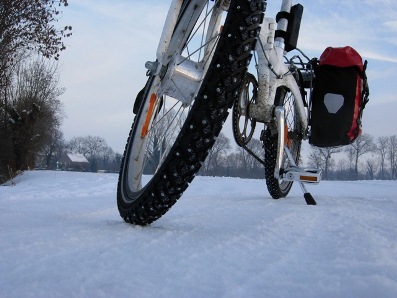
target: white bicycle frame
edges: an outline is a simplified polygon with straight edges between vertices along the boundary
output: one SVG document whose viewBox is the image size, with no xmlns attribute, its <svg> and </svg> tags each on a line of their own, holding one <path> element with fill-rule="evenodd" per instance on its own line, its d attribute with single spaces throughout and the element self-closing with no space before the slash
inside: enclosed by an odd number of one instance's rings
<svg viewBox="0 0 397 298">
<path fill-rule="evenodd" d="M 256 52 L 258 57 L 258 92 L 257 103 L 250 106 L 249 114 L 255 120 L 266 123 L 270 123 L 275 117 L 277 121 L 278 135 L 278 147 L 276 165 L 274 173 L 275 178 L 279 179 L 284 150 L 290 150 L 284 146 L 284 111 L 283 107 L 275 107 L 274 104 L 277 88 L 284 87 L 288 88 L 295 98 L 295 110 L 300 122 L 300 126 L 305 138 L 308 125 L 307 115 L 305 111 L 304 102 L 298 85 L 293 75 L 284 61 L 284 48 L 285 50 L 284 38 L 280 37 L 275 38 L 276 25 L 278 30 L 287 31 L 288 24 L 288 20 L 283 18 L 278 23 L 272 18 L 265 18 L 262 27 L 256 48 Z M 281 11 L 290 13 L 292 5 L 292 0 L 282 0 Z"/>
<path fill-rule="evenodd" d="M 250 106 L 249 116 L 260 122 L 269 123 L 276 118 L 278 130 L 278 147 L 276 165 L 274 175 L 279 180 L 284 150 L 290 150 L 284 146 L 284 108 L 274 106 L 277 88 L 284 86 L 290 90 L 295 98 L 295 109 L 304 137 L 307 137 L 308 122 L 303 99 L 298 85 L 293 75 L 284 61 L 285 48 L 284 39 L 280 37 L 275 38 L 275 30 L 287 31 L 288 20 L 283 18 L 277 23 L 273 18 L 265 18 L 261 28 L 260 36 L 255 50 L 258 58 L 258 94 L 257 103 Z M 168 13 L 156 54 L 157 62 L 147 62 L 146 66 L 151 73 L 172 76 L 173 81 L 180 82 L 180 87 L 185 94 L 190 94 L 189 98 L 174 97 L 186 104 L 190 104 L 194 97 L 193 90 L 198 90 L 197 86 L 201 83 L 202 75 L 207 70 L 190 61 L 179 61 L 180 57 L 175 57 L 176 44 L 181 41 L 177 39 L 175 43 L 170 42 L 173 35 L 173 29 L 177 23 L 178 16 L 182 6 L 183 0 L 173 0 Z M 159 93 L 173 96 L 179 90 L 171 89 L 167 86 L 162 86 L 158 79 L 156 88 Z M 212 24 L 213 28 L 213 36 L 207 37 L 206 48 L 210 48 L 213 40 L 218 33 L 217 24 L 221 20 L 214 20 Z M 282 0 L 281 11 L 289 13 L 292 6 L 292 0 Z M 165 66 L 171 63 L 175 64 L 173 73 L 162 74 Z M 218 9 L 227 10 L 231 0 L 224 0 Z M 196 5 L 203 7 L 206 1 L 196 1 Z M 286 156 L 290 156 L 289 151 Z"/>
</svg>

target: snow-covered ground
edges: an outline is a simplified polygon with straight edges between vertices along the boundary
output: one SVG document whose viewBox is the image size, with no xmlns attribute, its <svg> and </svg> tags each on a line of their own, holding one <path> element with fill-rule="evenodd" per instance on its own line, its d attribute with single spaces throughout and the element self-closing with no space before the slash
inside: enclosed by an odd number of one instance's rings
<svg viewBox="0 0 397 298">
<path fill-rule="evenodd" d="M 67 172 L 33 171 L 16 178 L 16 186 L 0 186 L 0 297 L 306 297 L 397 297 L 397 181 L 324 182 L 308 188 L 318 202 L 317 206 L 306 206 L 299 187 L 295 186 L 288 198 L 275 201 L 267 193 L 264 181 L 226 178 L 197 177 L 179 202 L 162 218 L 148 227 L 138 227 L 126 224 L 119 216 L 115 202 L 117 175 Z"/>
</svg>

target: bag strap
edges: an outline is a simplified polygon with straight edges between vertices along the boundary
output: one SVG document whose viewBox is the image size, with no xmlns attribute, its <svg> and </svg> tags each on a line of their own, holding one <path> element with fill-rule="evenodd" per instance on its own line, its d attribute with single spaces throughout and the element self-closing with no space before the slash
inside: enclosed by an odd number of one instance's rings
<svg viewBox="0 0 397 298">
<path fill-rule="evenodd" d="M 361 109 L 364 109 L 369 100 L 369 87 L 366 72 L 368 62 L 366 59 L 363 65 L 363 73 L 362 71 L 363 85 L 362 98 Z"/>
</svg>

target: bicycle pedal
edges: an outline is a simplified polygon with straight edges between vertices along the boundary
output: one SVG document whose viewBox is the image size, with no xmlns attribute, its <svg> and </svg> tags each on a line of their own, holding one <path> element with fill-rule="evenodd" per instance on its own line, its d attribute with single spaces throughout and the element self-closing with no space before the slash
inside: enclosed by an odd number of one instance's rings
<svg viewBox="0 0 397 298">
<path fill-rule="evenodd" d="M 319 183 L 321 180 L 322 170 L 318 169 L 311 168 L 289 167 L 288 168 L 283 170 L 281 175 L 280 175 L 283 180 L 290 181 L 298 181 L 304 183 Z"/>
</svg>

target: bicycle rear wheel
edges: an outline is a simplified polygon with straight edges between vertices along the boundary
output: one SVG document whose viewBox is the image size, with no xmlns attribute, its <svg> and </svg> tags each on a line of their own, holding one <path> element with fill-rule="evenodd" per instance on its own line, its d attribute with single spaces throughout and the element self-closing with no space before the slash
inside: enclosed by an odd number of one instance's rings
<svg viewBox="0 0 397 298">
<path fill-rule="evenodd" d="M 284 106 L 285 118 L 285 137 L 284 142 L 290 151 L 296 165 L 300 164 L 299 163 L 301 144 L 303 136 L 299 119 L 296 109 L 295 98 L 291 92 L 284 87 L 280 87 L 277 91 L 276 95 L 275 106 Z M 265 175 L 267 188 L 271 196 L 275 199 L 286 197 L 290 190 L 293 184 L 293 181 L 286 181 L 282 179 L 276 179 L 274 176 L 274 171 L 276 166 L 277 152 L 277 144 L 278 134 L 271 131 L 277 131 L 268 127 L 265 132 L 264 142 L 265 154 Z M 281 168 L 285 169 L 291 164 L 285 152 L 284 153 Z"/>
<path fill-rule="evenodd" d="M 264 2 L 259 0 L 208 1 L 201 0 L 184 1 L 169 44 L 171 49 L 165 54 L 171 57 L 169 63 L 163 66 L 161 73 L 150 76 L 143 92 L 138 96 L 136 106 L 140 106 L 131 129 L 124 153 L 118 182 L 117 201 L 120 214 L 125 221 L 133 224 L 146 225 L 161 217 L 178 199 L 186 189 L 200 168 L 222 127 L 232 103 L 239 92 L 240 84 L 245 74 L 260 29 L 259 25 L 263 18 Z"/>
</svg>

